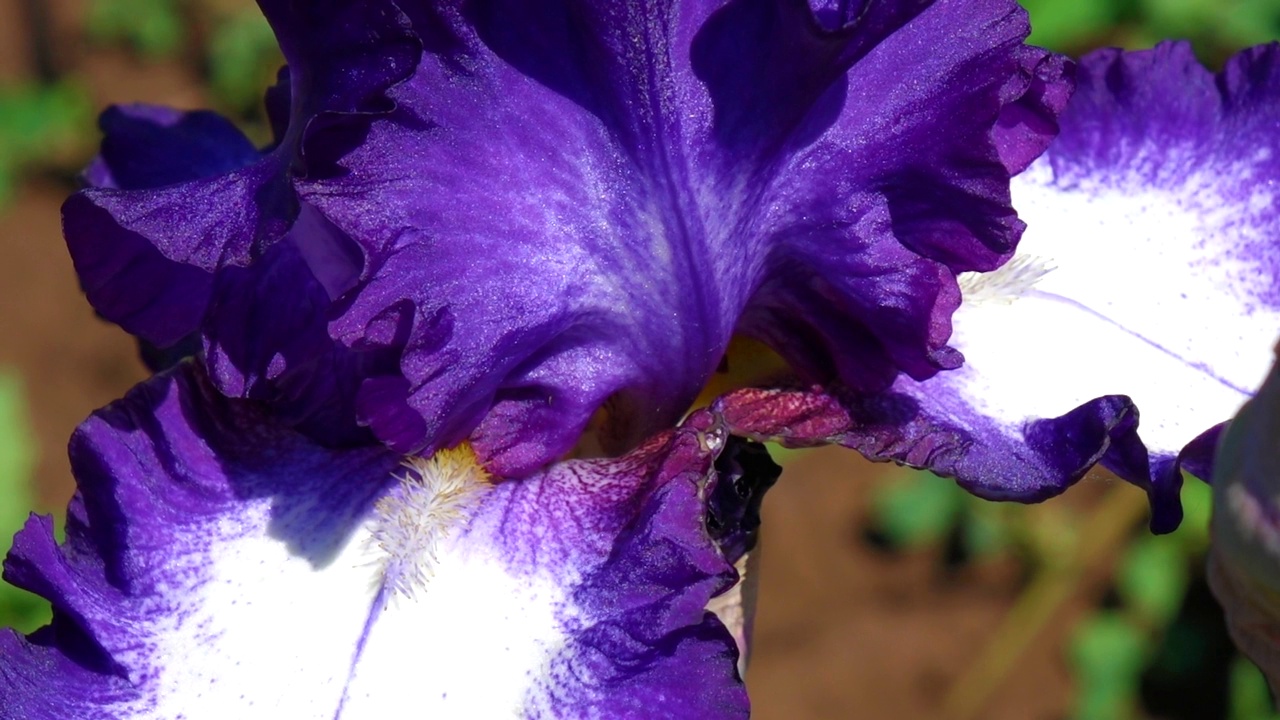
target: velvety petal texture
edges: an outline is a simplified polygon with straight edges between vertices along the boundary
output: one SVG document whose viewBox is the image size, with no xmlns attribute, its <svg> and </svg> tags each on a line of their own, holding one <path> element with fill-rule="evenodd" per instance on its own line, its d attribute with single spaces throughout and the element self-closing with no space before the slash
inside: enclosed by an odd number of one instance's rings
<svg viewBox="0 0 1280 720">
<path fill-rule="evenodd" d="M 1207 477 L 1218 427 L 1251 395 L 1265 376 L 1267 351 L 1280 333 L 1280 162 L 1272 151 L 1280 125 L 1280 49 L 1273 45 L 1243 52 L 1215 77 L 1198 64 L 1187 44 L 1166 44 L 1146 52 L 1099 51 L 1081 60 L 1077 91 L 1061 120 L 1062 133 L 1045 154 L 1014 180 L 1014 202 L 1029 225 L 1013 259 L 995 272 L 962 276 L 963 302 L 955 314 L 951 344 L 966 355 L 963 367 L 923 380 L 900 376 L 888 393 L 748 393 L 726 401 L 758 437 L 775 431 L 811 442 L 824 434 L 877 458 L 892 459 L 953 476 L 982 497 L 1033 501 L 1059 493 L 1097 462 L 1150 492 L 1153 530 L 1170 531 L 1180 522 L 1180 467 Z"/>
<path fill-rule="evenodd" d="M 1275 366 L 1255 399 L 1247 403 L 1226 431 L 1213 480 L 1212 542 L 1208 577 L 1213 591 L 1225 611 L 1228 627 L 1235 644 L 1263 670 L 1273 690 L 1280 688 L 1280 365 Z"/>
<path fill-rule="evenodd" d="M 103 238 L 119 229 L 96 211 L 77 212 L 96 191 L 88 191 L 67 201 L 65 227 L 87 295 L 100 309 L 140 336 L 145 361 L 157 371 L 200 351 L 226 394 L 272 401 L 279 413 L 326 442 L 349 445 L 369 438 L 355 425 L 353 395 L 361 374 L 395 366 L 395 356 L 377 352 L 355 353 L 333 343 L 327 332 L 326 309 L 359 272 L 358 250 L 310 206 L 299 206 L 290 228 L 248 267 L 229 267 L 215 274 L 170 260 L 137 234 L 121 233 L 119 244 Z M 109 109 L 100 120 L 105 135 L 100 155 L 85 173 L 85 179 L 101 189 L 136 191 L 109 196 L 124 201 L 137 196 L 139 221 L 165 226 L 166 232 L 183 223 L 183 218 L 156 211 L 144 201 L 156 188 L 186 187 L 200 203 L 225 201 L 217 196 L 198 198 L 202 185 L 174 185 L 224 171 L 241 183 L 244 173 L 274 171 L 279 160 L 270 154 L 264 156 L 228 121 L 208 111 L 180 112 L 160 107 L 136 105 Z M 262 305 L 275 302 L 276 312 L 262 313 Z M 288 290 L 288 302 L 280 302 L 280 291 Z"/>
<path fill-rule="evenodd" d="M 202 348 L 223 393 L 274 402 L 282 413 L 327 442 L 351 444 L 366 440 L 367 433 L 357 428 L 353 395 L 362 376 L 395 368 L 395 354 L 354 353 L 334 343 L 326 330 L 329 304 L 359 275 L 361 251 L 295 194 L 292 177 L 307 171 L 310 145 L 317 134 L 326 150 L 358 144 L 366 118 L 391 107 L 383 92 L 412 72 L 420 48 L 402 13 L 392 3 L 266 2 L 262 4 L 292 65 L 267 98 L 279 134 L 272 146 L 260 152 L 227 121 L 206 112 L 183 113 L 158 107 L 135 106 L 109 109 L 102 118 L 103 150 L 84 176 L 94 187 L 72 196 L 63 207 L 64 233 L 85 293 L 95 309 L 144 341 L 149 361 L 161 366 L 193 349 Z"/>
<path fill-rule="evenodd" d="M 301 423 L 310 411 L 347 414 L 397 451 L 429 454 L 469 437 L 491 471 L 520 476 L 566 453 L 603 405 L 605 447 L 620 450 L 677 421 L 717 366 L 734 331 L 769 342 L 810 380 L 881 391 L 902 371 L 920 381 L 961 362 L 947 342 L 959 296 L 956 273 L 996 268 L 1011 253 L 1023 226 L 1010 207 L 1009 180 L 1047 145 L 1070 86 L 1064 59 L 1024 45 L 1027 17 L 1013 0 L 868 1 L 857 6 L 789 0 L 645 0 L 628 4 L 595 0 L 404 2 L 265 6 L 291 67 L 268 101 L 281 132 L 277 145 L 245 168 L 142 191 L 93 190 L 72 198 L 65 210 L 68 240 L 92 300 L 103 315 L 160 344 L 199 329 L 215 383 L 228 394 L 286 402 Z M 343 394 L 336 408 L 302 376 L 318 367 Z M 175 278 L 184 273 L 194 292 L 184 297 Z"/>
<path fill-rule="evenodd" d="M 740 440 L 729 443 L 714 416 L 704 412 L 619 459 L 565 461 L 522 481 L 494 482 L 466 446 L 407 461 L 381 448 L 327 450 L 264 413 L 259 404 L 222 398 L 191 363 L 148 381 L 83 424 L 70 443 L 79 490 L 68 510 L 66 542 L 55 544 L 49 518 L 34 516 L 18 535 L 4 568 L 4 579 L 52 600 L 54 623 L 27 637 L 0 631 L 0 718 L 15 720 L 121 718 L 386 718 L 405 709 L 440 717 L 616 718 L 746 718 L 748 710 L 733 639 L 705 605 L 735 583 L 741 522 L 759 503 L 749 490 L 772 481 L 745 481 L 730 458 L 745 450 Z"/>
</svg>

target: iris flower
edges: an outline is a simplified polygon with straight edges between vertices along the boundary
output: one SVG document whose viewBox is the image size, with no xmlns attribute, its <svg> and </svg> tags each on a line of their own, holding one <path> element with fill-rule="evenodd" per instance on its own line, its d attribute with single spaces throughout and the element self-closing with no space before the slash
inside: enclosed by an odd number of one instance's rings
<svg viewBox="0 0 1280 720">
<path fill-rule="evenodd" d="M 1181 46 L 1085 58 L 1070 108 L 1072 63 L 1026 44 L 1027 18 L 1012 0 L 804 4 L 789 0 L 262 3 L 290 65 L 266 97 L 276 141 L 259 150 L 219 117 L 136 105 L 106 112 L 102 153 L 64 209 L 64 232 L 89 299 L 100 313 L 156 347 L 200 350 L 89 418 L 70 445 L 79 491 L 68 509 L 67 542 L 56 545 L 48 518 L 33 518 L 15 540 L 4 577 L 53 601 L 54 623 L 30 636 L 0 635 L 0 718 L 370 717 L 411 708 L 448 717 L 746 717 L 740 662 L 747 638 L 705 608 L 734 587 L 755 535 L 760 497 L 778 473 L 755 440 L 844 444 L 869 456 L 937 470 L 986 498 L 1038 501 L 1062 491 L 1098 461 L 1151 493 L 1155 530 L 1177 526 L 1179 468 L 1208 475 L 1213 434 L 1260 382 L 1277 324 L 1274 195 L 1274 48 L 1245 53 L 1214 78 Z M 728 392 L 701 410 L 689 406 L 722 366 L 735 334 L 766 344 L 789 368 L 769 386 Z M 1131 390 L 1156 409 L 1141 429 Z M 1185 311 L 1221 310 L 1204 323 Z M 1135 258 L 1163 269 L 1136 274 Z"/>
<path fill-rule="evenodd" d="M 1010 255 L 1022 227 L 1010 205 L 1009 180 L 1048 145 L 1069 90 L 1064 59 L 1024 45 L 1027 17 L 1011 0 L 844 3 L 814 9 L 796 1 L 639 2 L 489 0 L 476 2 L 262 4 L 290 64 L 266 99 L 278 132 L 274 145 L 258 152 L 224 120 L 151 108 L 121 108 L 104 116 L 106 142 L 89 180 L 99 186 L 70 198 L 64 212 L 66 237 L 89 299 L 104 316 L 161 348 L 197 332 L 213 382 L 228 396 L 265 400 L 327 444 L 360 444 L 371 435 L 399 452 L 426 455 L 468 439 L 495 475 L 518 478 L 566 454 L 596 416 L 601 442 L 612 455 L 677 422 L 716 370 L 735 332 L 765 341 L 810 379 L 869 392 L 883 390 L 903 371 L 921 380 L 962 361 L 946 342 L 959 296 L 956 273 L 995 269 Z"/>
</svg>

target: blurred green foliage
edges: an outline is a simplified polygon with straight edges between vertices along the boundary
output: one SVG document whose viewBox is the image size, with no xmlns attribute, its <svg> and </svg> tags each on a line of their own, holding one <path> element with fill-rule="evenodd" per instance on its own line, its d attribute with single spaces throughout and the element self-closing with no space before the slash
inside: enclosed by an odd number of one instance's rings
<svg viewBox="0 0 1280 720">
<path fill-rule="evenodd" d="M 152 58 L 164 58 L 174 55 L 182 46 L 186 36 L 184 20 L 178 0 L 93 0 L 88 7 L 86 27 L 89 38 L 100 44 L 121 44 L 126 45 Z"/>
<path fill-rule="evenodd" d="M 1280 720 L 1280 713 L 1276 712 L 1266 680 L 1261 671 L 1252 663 L 1243 658 L 1237 658 L 1231 668 L 1230 681 L 1231 713 L 1228 720 Z"/>
<path fill-rule="evenodd" d="M 14 534 L 27 519 L 29 510 L 34 504 L 32 479 L 36 460 L 35 440 L 30 427 L 20 379 L 15 373 L 0 373 L 0 499 L 0 558 L 7 554 Z M 48 622 L 51 615 L 48 603 L 39 597 L 18 589 L 7 583 L 0 583 L 0 626 L 12 626 L 26 633 Z"/>
<path fill-rule="evenodd" d="M 1100 720 L 1135 716 L 1138 705 L 1135 690 L 1138 685 L 1151 645 L 1150 638 L 1121 612 L 1104 610 L 1087 619 L 1075 629 L 1069 650 L 1070 658 L 1078 687 L 1072 717 L 1081 720 Z"/>
<path fill-rule="evenodd" d="M 124 46 L 154 60 L 185 61 L 205 83 L 217 108 L 245 121 L 258 112 L 263 89 L 273 81 L 275 72 L 284 62 L 269 25 L 254 3 L 210 0 L 94 0 L 89 9 L 85 27 L 89 38 L 100 44 Z M 198 47 L 187 48 L 189 38 L 197 40 Z"/>
<path fill-rule="evenodd" d="M 987 555 L 1006 547 L 1017 530 L 1008 520 L 1008 508 L 991 503 L 979 502 L 953 482 L 940 479 L 928 473 L 910 472 L 891 484 L 879 487 L 872 499 L 877 528 L 891 545 L 912 546 L 947 540 L 954 533 L 968 555 Z"/>
<path fill-rule="evenodd" d="M 1108 35 L 1116 23 L 1117 8 L 1129 4 L 1121 0 L 1078 0 L 1067 2 L 1060 0 L 1022 0 L 1021 4 L 1027 9 L 1032 21 L 1031 42 L 1045 47 L 1058 48 L 1072 47 Z"/>
<path fill-rule="evenodd" d="M 1205 667 L 1214 660 L 1206 644 L 1223 631 L 1201 617 L 1184 617 L 1192 584 L 1202 575 L 1209 539 L 1211 491 L 1207 483 L 1188 477 L 1181 492 L 1186 517 L 1178 532 L 1157 537 L 1138 527 L 1127 544 L 1116 549 L 1109 601 L 1073 629 L 1067 659 L 1077 689 L 1070 717 L 1076 720 L 1117 720 L 1144 717 L 1142 686 L 1144 677 L 1153 673 L 1175 683 L 1213 671 Z M 983 501 L 967 493 L 950 480 L 906 469 L 874 489 L 870 522 L 892 549 L 907 550 L 958 542 L 962 562 L 980 562 L 1005 552 L 1019 559 L 1029 572 L 1058 567 L 1080 546 L 1081 511 L 1059 504 L 1041 506 L 1034 515 L 1024 506 Z M 1259 671 L 1246 659 L 1234 657 L 1225 701 L 1230 720 L 1280 720 L 1273 712 L 1269 691 Z"/>
<path fill-rule="evenodd" d="M 69 82 L 44 86 L 35 84 L 18 87 L 0 88 L 0 209 L 13 197 L 20 172 L 92 145 L 93 114 L 91 104 L 82 88 Z"/>
<path fill-rule="evenodd" d="M 1225 58 L 1240 48 L 1275 40 L 1280 34 L 1280 0 L 1020 0 L 1033 20 L 1031 42 L 1073 55 L 1079 55 L 1095 47 L 1114 46 L 1129 48 L 1149 47 L 1166 38 L 1191 39 L 1201 58 L 1212 66 L 1220 65 Z"/>
<path fill-rule="evenodd" d="M 83 36 L 98 47 L 117 47 L 136 54 L 148 62 L 178 63 L 189 68 L 193 78 L 205 86 L 212 106 L 242 122 L 250 136 L 265 142 L 267 135 L 261 105 L 262 93 L 284 61 L 269 26 L 252 0 L 91 0 L 84 9 Z M 86 164 L 98 141 L 93 102 L 75 68 L 60 78 L 42 84 L 34 76 L 34 68 L 41 63 L 31 60 L 33 78 L 13 87 L 0 87 L 0 211 L 12 200 L 23 172 L 53 170 L 67 178 Z"/>
<path fill-rule="evenodd" d="M 210 88 L 223 105 L 244 113 L 252 113 L 259 104 L 265 87 L 274 82 L 276 69 L 283 65 L 284 61 L 269 25 L 255 7 L 251 6 L 223 18 L 215 28 L 206 51 L 210 70 Z"/>
</svg>

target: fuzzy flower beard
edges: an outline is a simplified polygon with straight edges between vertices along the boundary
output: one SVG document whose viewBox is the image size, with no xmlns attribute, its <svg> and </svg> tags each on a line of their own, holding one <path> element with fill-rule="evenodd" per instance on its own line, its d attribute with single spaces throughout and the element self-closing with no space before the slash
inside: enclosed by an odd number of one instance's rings
<svg viewBox="0 0 1280 720">
<path fill-rule="evenodd" d="M 705 607 L 731 586 L 756 529 L 759 495 L 776 475 L 742 438 L 842 444 L 873 458 L 933 469 L 985 497 L 1033 502 L 1059 493 L 1099 462 L 1151 494 L 1154 530 L 1176 527 L 1181 469 L 1208 477 L 1218 425 L 1254 392 L 1280 319 L 1274 142 L 1280 95 L 1276 47 L 1245 52 L 1214 77 L 1181 46 L 1087 56 L 1059 138 L 1043 157 L 1071 87 L 1065 60 L 1025 46 L 1026 16 L 1008 0 L 863 3 L 856 18 L 840 7 L 754 0 L 616 3 L 487 2 L 263 4 L 291 66 L 268 96 L 277 141 L 260 151 L 216 115 L 132 106 L 105 113 L 103 153 L 64 210 L 67 239 L 90 301 L 106 316 L 158 347 L 193 342 L 200 357 L 163 373 L 84 423 L 70 446 L 79 485 L 60 547 L 46 518 L 31 519 L 5 563 L 5 578 L 54 602 L 54 624 L 26 638 L 0 633 L 0 718 L 381 717 L 404 707 L 471 717 L 746 717 L 735 638 Z M 764 342 L 786 359 L 794 375 L 774 386 L 729 392 L 676 425 L 738 332 Z M 603 407 L 612 459 L 557 461 Z M 1265 527 L 1265 491 L 1249 485 L 1232 508 L 1244 529 Z"/>
<path fill-rule="evenodd" d="M 25 639 L 8 629 L 0 634 L 0 718 L 378 718 L 410 708 L 451 717 L 747 717 L 735 639 L 706 606 L 738 580 L 734 565 L 754 542 L 760 495 L 778 474 L 705 410 L 619 459 L 566 461 L 520 481 L 492 482 L 467 446 L 406 462 L 382 448 L 326 449 L 283 425 L 256 403 L 222 398 L 194 364 L 186 364 L 148 381 L 86 422 L 72 439 L 71 454 L 80 489 L 69 509 L 66 543 L 56 546 L 49 518 L 33 517 L 18 535 L 5 567 L 5 580 L 51 599 L 54 623 Z"/>
</svg>

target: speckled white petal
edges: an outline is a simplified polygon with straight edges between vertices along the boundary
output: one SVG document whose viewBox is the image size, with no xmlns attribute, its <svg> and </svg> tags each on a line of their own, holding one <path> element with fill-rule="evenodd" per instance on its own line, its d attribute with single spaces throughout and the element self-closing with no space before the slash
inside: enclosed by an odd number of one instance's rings
<svg viewBox="0 0 1280 720">
<path fill-rule="evenodd" d="M 745 718 L 747 707 L 733 637 L 704 607 L 737 579 L 730 560 L 707 527 L 707 496 L 717 484 L 714 462 L 725 442 L 705 413 L 620 459 L 564 462 L 523 480 L 493 483 L 466 446 L 404 463 L 383 448 L 323 449 L 250 403 L 221 398 L 191 364 L 142 384 L 123 400 L 95 414 L 76 432 L 71 451 L 80 491 L 68 512 L 67 541 L 56 544 L 47 518 L 33 518 L 17 537 L 5 565 L 5 579 L 53 601 L 54 623 L 29 637 L 0 632 L 0 718 L 7 720 L 123 719 L 174 720 L 273 719 L 375 720 L 412 711 L 434 717 L 646 718 Z"/>
<path fill-rule="evenodd" d="M 1280 80 L 1274 46 L 1238 55 L 1217 78 L 1197 64 L 1187 45 L 1168 44 L 1143 52 L 1100 51 L 1082 60 L 1079 89 L 1062 119 L 1062 133 L 1046 154 L 1012 182 L 1014 203 L 1028 227 L 1013 259 L 996 272 L 963 276 L 964 301 L 954 317 L 952 345 L 965 353 L 965 366 L 922 383 L 900 382 L 898 388 L 931 404 L 967 431 L 994 427 L 1016 438 L 1036 419 L 1058 417 L 1098 397 L 1126 395 L 1142 412 L 1138 434 L 1154 460 L 1172 458 L 1205 430 L 1230 418 L 1263 381 L 1280 324 L 1280 159 L 1272 148 L 1280 131 Z"/>
<path fill-rule="evenodd" d="M 1061 119 L 1060 137 L 1012 185 L 1014 203 L 1028 227 L 1014 255 L 995 272 L 961 275 L 962 303 L 953 318 L 950 344 L 964 354 L 964 365 L 920 382 L 901 374 L 887 392 L 869 393 L 846 387 L 797 387 L 733 392 L 715 404 L 734 434 L 798 445 L 833 442 L 857 449 L 868 457 L 933 470 L 985 498 L 1033 502 L 1059 494 L 1099 463 L 1149 492 L 1152 530 L 1167 533 L 1179 525 L 1181 470 L 1209 477 L 1218 431 L 1263 380 L 1269 348 L 1280 332 L 1280 131 L 1280 45 L 1245 50 L 1215 76 L 1200 66 L 1187 44 L 1165 44 L 1147 52 L 1099 51 L 1080 61 L 1077 90 Z"/>
<path fill-rule="evenodd" d="M 1273 207 L 1277 184 L 1256 181 L 1267 170 L 1250 160 L 1212 162 L 1215 158 L 1182 158 L 1193 149 L 1164 148 L 1164 162 L 1197 170 L 1181 177 L 1148 176 L 1140 169 L 1120 171 L 1097 168 L 1093 177 L 1055 177 L 1052 155 L 1040 160 L 1014 181 L 1014 199 L 1028 227 L 1014 260 L 1037 266 L 1045 273 L 1031 287 L 1011 290 L 1004 298 L 963 303 L 956 316 L 953 344 L 964 352 L 974 389 L 969 391 L 983 409 L 1018 426 L 1028 418 L 1055 417 L 1097 396 L 1128 394 L 1144 413 L 1139 434 L 1153 453 L 1171 455 L 1206 428 L 1232 416 L 1266 376 L 1268 348 L 1280 331 L 1275 255 L 1280 254 L 1280 207 Z M 1157 157 L 1140 157 L 1138 168 L 1149 168 Z"/>
</svg>

